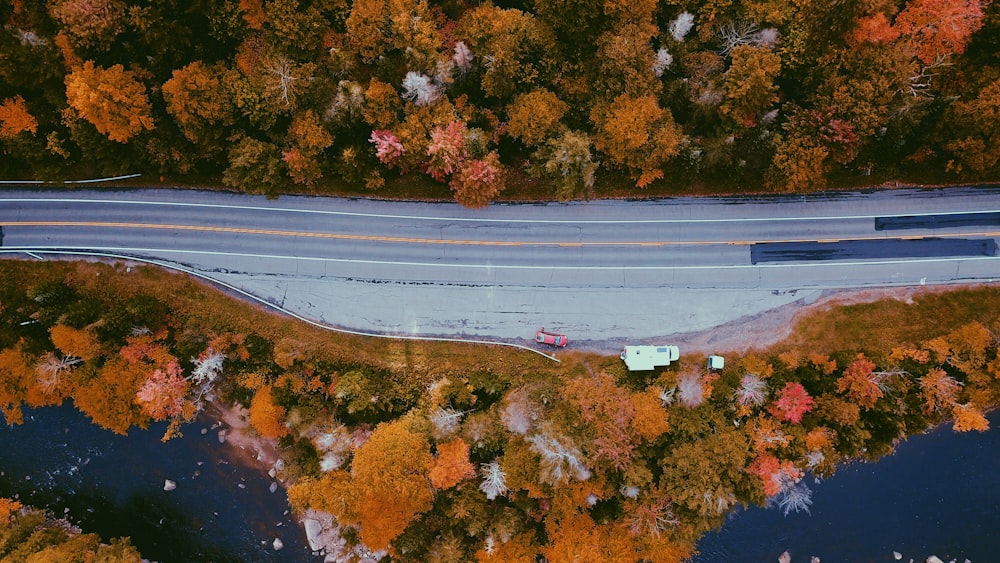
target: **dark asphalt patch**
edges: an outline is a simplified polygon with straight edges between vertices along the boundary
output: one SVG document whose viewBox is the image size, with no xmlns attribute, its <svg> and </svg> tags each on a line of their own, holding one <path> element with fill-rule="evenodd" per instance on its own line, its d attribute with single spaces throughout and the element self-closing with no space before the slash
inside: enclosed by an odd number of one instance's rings
<svg viewBox="0 0 1000 563">
<path fill-rule="evenodd" d="M 981 226 L 1000 226 L 1000 212 L 983 212 L 981 213 L 944 214 L 931 215 L 875 217 L 875 231 L 910 229 L 930 229 Z"/>
<path fill-rule="evenodd" d="M 997 256 L 997 243 L 991 239 L 930 238 L 909 240 L 899 239 L 845 241 L 833 242 L 803 242 L 759 243 L 751 245 L 751 263 L 773 262 L 878 259 L 907 258 L 990 256 Z"/>
</svg>

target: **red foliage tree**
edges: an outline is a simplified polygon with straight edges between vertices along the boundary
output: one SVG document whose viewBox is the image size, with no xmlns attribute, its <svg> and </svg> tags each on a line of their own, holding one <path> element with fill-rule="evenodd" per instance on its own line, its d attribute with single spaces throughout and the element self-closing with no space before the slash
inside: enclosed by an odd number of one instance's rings
<svg viewBox="0 0 1000 563">
<path fill-rule="evenodd" d="M 494 151 L 486 155 L 483 159 L 466 161 L 460 169 L 453 176 L 449 184 L 450 187 L 455 194 L 456 201 L 462 205 L 471 208 L 481 208 L 486 206 L 501 190 L 503 186 L 504 172 L 503 166 L 499 160 L 499 155 Z"/>
<path fill-rule="evenodd" d="M 983 19 L 982 2 L 978 0 L 911 0 L 896 18 L 895 26 L 903 36 L 908 36 L 912 42 L 916 57 L 925 64 L 937 62 L 946 57 L 963 53 L 971 38 L 972 34 L 982 26 Z"/>
<path fill-rule="evenodd" d="M 174 361 L 166 370 L 157 369 L 143 383 L 136 394 L 136 399 L 148 415 L 154 420 L 158 421 L 181 415 L 184 407 L 184 399 L 189 387 L 187 380 L 183 378 L 178 364 Z"/>
<path fill-rule="evenodd" d="M 780 460 L 771 454 L 763 454 L 756 458 L 747 469 L 748 472 L 761 478 L 765 493 L 768 497 L 778 494 L 783 488 L 788 480 L 794 482 L 799 480 L 803 474 L 790 460 Z"/>
<path fill-rule="evenodd" d="M 426 166 L 428 173 L 438 181 L 443 181 L 460 168 L 468 155 L 465 144 L 464 134 L 466 129 L 465 123 L 458 121 L 453 121 L 445 127 L 436 127 L 431 131 L 430 140 L 427 149 L 427 155 L 429 159 Z"/>
<path fill-rule="evenodd" d="M 787 382 L 783 388 L 776 394 L 776 399 L 771 405 L 770 410 L 773 415 L 780 419 L 797 424 L 800 423 L 804 414 L 812 410 L 815 402 L 802 385 L 796 382 Z"/>
<path fill-rule="evenodd" d="M 874 15 L 860 18 L 857 23 L 857 26 L 850 37 L 856 42 L 859 43 L 867 42 L 875 44 L 880 44 L 892 42 L 899 37 L 899 29 L 893 27 L 886 14 L 879 12 Z"/>
</svg>

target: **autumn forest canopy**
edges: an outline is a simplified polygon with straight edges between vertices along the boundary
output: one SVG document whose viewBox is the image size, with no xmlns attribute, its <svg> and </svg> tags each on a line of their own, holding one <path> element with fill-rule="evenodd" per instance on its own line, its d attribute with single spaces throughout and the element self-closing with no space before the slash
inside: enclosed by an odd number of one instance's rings
<svg viewBox="0 0 1000 563">
<path fill-rule="evenodd" d="M 12 0 L 0 8 L 0 178 L 60 179 L 138 172 L 183 183 L 219 184 L 255 193 L 346 190 L 376 194 L 388 184 L 408 186 L 410 196 L 440 192 L 445 185 L 464 206 L 484 206 L 512 182 L 536 182 L 544 197 L 567 199 L 591 196 L 608 184 L 627 185 L 637 194 L 645 187 L 706 185 L 729 191 L 770 189 L 808 191 L 831 185 L 868 184 L 899 178 L 946 180 L 996 179 L 1000 152 L 1000 10 L 989 0 L 512 0 L 493 3 L 456 0 Z"/>
</svg>

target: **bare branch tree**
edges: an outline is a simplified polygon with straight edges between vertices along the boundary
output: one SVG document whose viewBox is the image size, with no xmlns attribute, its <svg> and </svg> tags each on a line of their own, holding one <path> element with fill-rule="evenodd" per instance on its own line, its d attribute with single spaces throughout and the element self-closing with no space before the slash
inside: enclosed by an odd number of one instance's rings
<svg viewBox="0 0 1000 563">
<path fill-rule="evenodd" d="M 721 26 L 717 32 L 720 42 L 720 47 L 718 52 L 724 56 L 728 56 L 735 47 L 743 45 L 754 45 L 758 39 L 758 27 L 755 22 L 744 20 L 738 20 L 736 21 L 727 23 Z"/>
</svg>

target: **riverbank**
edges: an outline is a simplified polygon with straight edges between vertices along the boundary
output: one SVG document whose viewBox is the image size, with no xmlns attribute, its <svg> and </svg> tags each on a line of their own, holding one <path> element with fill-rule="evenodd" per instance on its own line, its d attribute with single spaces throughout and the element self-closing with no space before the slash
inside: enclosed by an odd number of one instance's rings
<svg viewBox="0 0 1000 563">
<path fill-rule="evenodd" d="M 932 554 L 944 561 L 969 561 L 981 563 L 995 560 L 1000 550 L 1000 537 L 994 532 L 1000 524 L 1000 473 L 996 469 L 996 453 L 1000 448 L 1000 409 L 988 414 L 993 430 L 981 433 L 954 433 L 946 423 L 903 442 L 893 454 L 874 463 L 852 462 L 841 467 L 833 477 L 822 481 L 807 479 L 813 491 L 810 511 L 785 515 L 777 508 L 754 507 L 731 514 L 722 529 L 708 533 L 698 543 L 699 554 L 691 563 L 711 563 L 731 561 L 775 561 L 784 550 L 790 552 L 793 563 L 808 562 L 813 555 L 824 561 L 895 561 L 894 552 L 901 555 L 901 561 L 924 562 Z"/>
<path fill-rule="evenodd" d="M 163 563 L 201 561 L 224 563 L 251 562 L 315 562 L 299 523 L 290 514 L 284 489 L 279 487 L 272 491 L 267 469 L 237 445 L 218 441 L 218 418 L 204 413 L 182 429 L 183 436 L 163 443 L 159 440 L 167 425 L 155 422 L 148 430 L 134 429 L 123 437 L 97 427 L 72 405 L 25 410 L 25 424 L 17 426 L 0 425 L 0 441 L 5 449 L 0 457 L 0 496 L 17 496 L 26 504 L 43 507 L 107 541 L 114 537 L 129 536 L 145 558 Z M 177 487 L 164 491 L 167 479 Z M 281 543 L 281 550 L 273 549 L 277 538 Z"/>
</svg>

